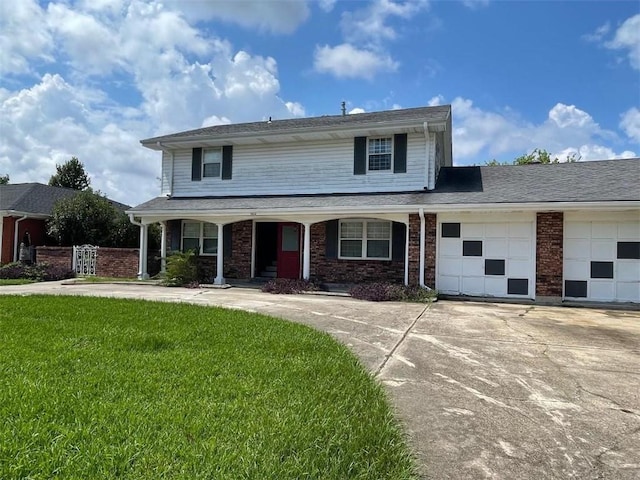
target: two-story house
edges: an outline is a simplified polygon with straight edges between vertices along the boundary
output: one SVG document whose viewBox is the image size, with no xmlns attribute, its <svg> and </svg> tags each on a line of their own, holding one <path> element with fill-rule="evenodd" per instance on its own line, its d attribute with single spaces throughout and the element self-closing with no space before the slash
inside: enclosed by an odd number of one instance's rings
<svg viewBox="0 0 640 480">
<path fill-rule="evenodd" d="M 133 222 L 141 225 L 140 277 L 146 276 L 146 225 L 159 221 L 163 229 L 163 251 L 195 249 L 214 283 L 223 284 L 227 278 L 247 279 L 270 276 L 313 279 L 328 283 L 362 283 L 380 280 L 429 286 L 447 294 L 545 300 L 575 299 L 640 302 L 640 159 L 546 165 L 453 167 L 451 106 L 438 106 L 349 115 L 342 115 L 213 126 L 144 140 L 141 145 L 162 152 L 162 195 L 128 211 Z"/>
</svg>

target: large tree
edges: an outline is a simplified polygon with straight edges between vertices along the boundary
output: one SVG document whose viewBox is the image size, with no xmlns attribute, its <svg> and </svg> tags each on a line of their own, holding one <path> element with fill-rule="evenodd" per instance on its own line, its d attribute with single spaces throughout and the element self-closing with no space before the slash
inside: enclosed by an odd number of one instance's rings
<svg viewBox="0 0 640 480">
<path fill-rule="evenodd" d="M 4 174 L 6 175 L 0 175 L 0 185 L 4 185 L 8 184 L 10 179 L 8 174 Z"/>
<path fill-rule="evenodd" d="M 494 159 L 486 163 L 488 166 L 505 165 L 546 164 L 559 163 L 562 161 L 557 157 L 553 157 L 547 150 L 535 148 L 531 153 L 522 155 L 516 158 L 511 162 L 500 162 Z M 564 162 L 572 163 L 580 160 L 582 158 L 578 155 L 573 153 L 566 156 Z"/>
<path fill-rule="evenodd" d="M 51 176 L 49 183 L 50 186 L 64 187 L 79 190 L 86 190 L 89 188 L 91 181 L 85 171 L 83 163 L 76 157 L 73 157 L 62 165 L 56 164 L 56 174 Z"/>
<path fill-rule="evenodd" d="M 87 189 L 73 196 L 59 200 L 53 207 L 52 217 L 48 222 L 48 234 L 60 245 L 72 245 L 89 244 L 107 247 L 137 247 L 138 230 L 136 226 L 130 223 L 125 213 L 113 206 L 106 197 Z"/>
</svg>

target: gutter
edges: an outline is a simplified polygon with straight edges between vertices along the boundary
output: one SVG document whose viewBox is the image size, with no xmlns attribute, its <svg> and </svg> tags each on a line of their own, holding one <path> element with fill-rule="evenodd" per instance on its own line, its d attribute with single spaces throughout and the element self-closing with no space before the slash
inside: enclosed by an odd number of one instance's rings
<svg viewBox="0 0 640 480">
<path fill-rule="evenodd" d="M 15 220 L 14 227 L 14 257 L 13 261 L 16 262 L 18 261 L 18 237 L 19 223 L 24 220 L 28 218 L 30 218 L 26 215 L 25 215 L 20 218 Z"/>
</svg>

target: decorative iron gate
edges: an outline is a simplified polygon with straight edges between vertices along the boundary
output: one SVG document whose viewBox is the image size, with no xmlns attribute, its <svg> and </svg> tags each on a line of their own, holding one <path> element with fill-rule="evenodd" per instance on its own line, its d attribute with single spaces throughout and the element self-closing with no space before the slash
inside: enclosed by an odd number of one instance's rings
<svg viewBox="0 0 640 480">
<path fill-rule="evenodd" d="M 96 276 L 97 252 L 99 246 L 85 245 L 73 246 L 73 269 L 76 274 L 80 276 Z"/>
</svg>

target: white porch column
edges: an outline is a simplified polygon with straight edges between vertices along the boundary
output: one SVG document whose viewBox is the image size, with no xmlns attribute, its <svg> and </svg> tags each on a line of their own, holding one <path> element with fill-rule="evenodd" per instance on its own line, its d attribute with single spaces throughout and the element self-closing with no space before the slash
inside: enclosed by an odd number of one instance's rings
<svg viewBox="0 0 640 480">
<path fill-rule="evenodd" d="M 148 243 L 148 225 L 144 224 L 140 224 L 140 243 L 139 262 L 139 266 L 138 279 L 144 280 L 149 278 L 147 270 Z"/>
<path fill-rule="evenodd" d="M 419 267 L 419 284 L 421 287 L 425 287 L 425 276 L 424 272 L 425 266 L 425 243 L 426 229 L 425 222 L 424 211 L 422 208 L 419 210 L 420 220 L 420 230 Z"/>
<path fill-rule="evenodd" d="M 224 224 L 217 223 L 217 227 L 218 231 L 217 248 L 217 254 L 216 263 L 217 271 L 216 276 L 214 280 L 215 285 L 225 285 L 225 279 L 223 275 L 224 252 L 223 244 L 224 246 L 223 238 Z"/>
<path fill-rule="evenodd" d="M 166 242 L 167 226 L 166 221 L 160 222 L 161 228 L 161 244 L 160 251 L 161 259 L 160 272 L 165 274 L 166 270 L 166 254 L 167 240 Z"/>
<path fill-rule="evenodd" d="M 405 224 L 406 235 L 405 242 L 405 256 L 404 263 L 405 261 L 404 270 L 404 282 L 405 286 L 409 286 L 409 252 L 410 234 L 409 229 L 410 225 L 408 221 Z"/>
<path fill-rule="evenodd" d="M 310 229 L 311 223 L 304 223 L 303 255 L 303 280 L 310 280 Z"/>
</svg>

